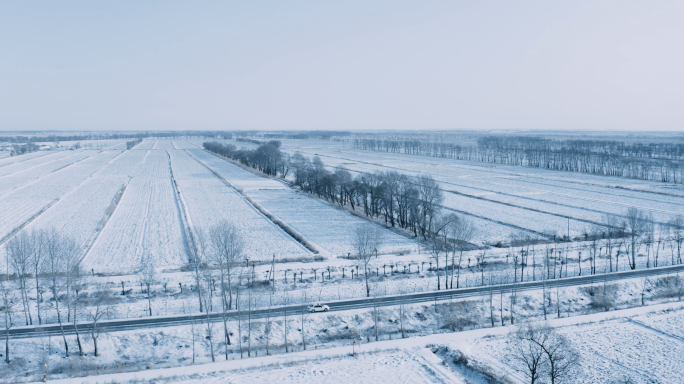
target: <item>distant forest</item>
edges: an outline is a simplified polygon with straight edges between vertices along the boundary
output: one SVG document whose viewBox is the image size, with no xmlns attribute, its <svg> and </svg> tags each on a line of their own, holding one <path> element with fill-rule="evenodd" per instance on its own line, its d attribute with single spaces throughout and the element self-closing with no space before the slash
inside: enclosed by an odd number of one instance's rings
<svg viewBox="0 0 684 384">
<path fill-rule="evenodd" d="M 672 183 L 682 183 L 684 179 L 684 168 L 681 163 L 684 158 L 684 143 L 638 143 L 630 144 L 618 141 L 606 140 L 571 139 L 561 140 L 531 136 L 490 135 L 478 138 L 476 145 L 460 145 L 455 143 L 413 139 L 404 139 L 361 138 L 353 140 L 354 148 L 358 149 L 418 155 L 472 161 L 531 167 L 555 170 L 587 173 L 657 181 Z"/>
</svg>

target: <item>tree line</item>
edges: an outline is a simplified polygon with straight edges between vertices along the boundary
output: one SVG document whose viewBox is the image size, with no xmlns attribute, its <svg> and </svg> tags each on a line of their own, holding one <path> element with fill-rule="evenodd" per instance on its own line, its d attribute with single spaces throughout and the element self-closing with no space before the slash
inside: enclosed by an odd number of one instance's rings
<svg viewBox="0 0 684 384">
<path fill-rule="evenodd" d="M 354 148 L 359 149 L 420 155 L 461 160 L 484 162 L 575 172 L 675 183 L 684 183 L 684 169 L 679 162 L 684 159 L 684 144 L 676 143 L 628 143 L 606 140 L 558 140 L 532 136 L 507 136 L 500 135 L 479 137 L 476 145 L 460 145 L 450 142 L 408 139 L 359 138 L 353 141 Z"/>
<path fill-rule="evenodd" d="M 426 240 L 437 237 L 453 218 L 449 218 L 441 216 L 444 196 L 437 182 L 429 175 L 414 177 L 393 171 L 370 173 L 363 173 L 353 176 L 348 170 L 340 168 L 330 171 L 318 156 L 309 159 L 298 152 L 290 156 L 280 151 L 280 141 L 270 141 L 253 150 L 237 150 L 234 145 L 211 142 L 204 143 L 204 149 L 238 161 L 243 164 L 256 169 L 268 175 L 284 178 L 290 175 L 294 185 L 306 192 L 311 193 L 339 206 L 350 206 L 352 210 L 361 207 L 366 216 L 383 220 L 387 226 L 404 228 Z"/>
</svg>

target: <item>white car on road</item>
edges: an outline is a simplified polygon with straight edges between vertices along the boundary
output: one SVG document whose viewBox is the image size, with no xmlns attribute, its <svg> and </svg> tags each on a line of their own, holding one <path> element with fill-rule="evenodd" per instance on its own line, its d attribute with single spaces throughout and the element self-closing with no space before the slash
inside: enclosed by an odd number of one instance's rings
<svg viewBox="0 0 684 384">
<path fill-rule="evenodd" d="M 325 312 L 329 311 L 329 306 L 320 304 L 321 303 L 317 303 L 312 305 L 309 307 L 309 312 L 313 313 L 314 312 Z"/>
</svg>

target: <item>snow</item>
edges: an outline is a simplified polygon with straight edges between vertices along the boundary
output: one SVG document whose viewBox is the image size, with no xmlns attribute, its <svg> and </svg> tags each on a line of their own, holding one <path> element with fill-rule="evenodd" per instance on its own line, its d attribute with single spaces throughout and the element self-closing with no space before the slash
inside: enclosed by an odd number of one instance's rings
<svg viewBox="0 0 684 384">
<path fill-rule="evenodd" d="M 302 193 L 298 193 L 280 180 L 261 177 L 225 160 L 199 149 L 189 151 L 192 155 L 217 172 L 229 182 L 280 219 L 302 234 L 305 238 L 331 254 L 339 256 L 345 256 L 349 253 L 355 254 L 354 239 L 356 229 L 360 227 L 367 231 L 372 230 L 375 225 L 367 221 L 354 216 L 350 213 L 327 204 Z M 378 251 L 379 253 L 402 252 L 416 247 L 415 242 L 386 230 L 383 230 L 383 245 Z"/>
<path fill-rule="evenodd" d="M 312 258 L 311 253 L 265 217 L 236 191 L 224 183 L 184 150 L 169 150 L 174 176 L 178 186 L 182 204 L 187 208 L 189 224 L 193 229 L 207 231 L 223 219 L 236 225 L 245 235 L 245 250 L 249 253 L 245 255 L 252 260 L 270 260 L 275 251 L 278 258 Z"/>
<path fill-rule="evenodd" d="M 57 202 L 26 226 L 26 230 L 53 228 L 61 233 L 72 237 L 80 247 L 85 248 L 110 205 L 115 195 L 127 179 L 126 172 L 131 171 L 139 159 L 131 155 L 130 151 L 124 152 L 113 152 L 108 151 L 102 161 L 109 160 L 107 164 L 95 163 L 92 168 L 84 168 L 83 171 L 95 172 L 83 178 L 84 174 L 80 174 L 81 179 L 74 177 L 74 182 L 78 182 L 71 189 L 59 198 Z M 46 194 L 55 191 L 55 186 L 47 184 L 42 191 Z M 73 166 L 82 164 L 89 160 L 85 160 Z M 4 257 L 4 247 L 0 254 Z M 29 200 L 25 201 L 42 201 L 38 199 Z M 72 175 L 78 176 L 79 172 Z"/>
<path fill-rule="evenodd" d="M 142 256 L 147 255 L 152 257 L 157 268 L 177 268 L 185 264 L 183 232 L 170 175 L 168 155 L 165 151 L 150 150 L 152 151 L 128 151 L 134 154 L 135 170 L 131 172 L 131 179 L 127 182 L 125 191 L 114 213 L 84 261 L 85 270 L 95 269 L 99 272 L 133 272 L 139 269 Z"/>
<path fill-rule="evenodd" d="M 3 212 L 3 219 L 0 225 L 0 238 L 4 237 L 17 227 L 23 224 L 47 205 L 59 199 L 69 192 L 75 190 L 80 184 L 122 152 L 116 151 L 104 151 L 96 154 L 67 168 L 54 172 L 28 188 L 19 188 L 0 199 L 0 212 Z"/>
<path fill-rule="evenodd" d="M 329 167 L 344 167 L 352 171 L 367 172 L 394 170 L 411 175 L 430 174 L 439 182 L 444 190 L 484 197 L 495 202 L 487 202 L 473 198 L 446 193 L 445 208 L 473 214 L 470 219 L 480 222 L 490 220 L 487 225 L 475 223 L 485 232 L 476 241 L 485 241 L 491 244 L 508 238 L 519 231 L 517 227 L 545 233 L 567 234 L 568 221 L 566 217 L 570 217 L 570 235 L 576 237 L 592 226 L 591 222 L 604 222 L 604 214 L 624 215 L 628 207 L 635 207 L 652 214 L 656 222 L 665 223 L 676 215 L 684 215 L 684 190 L 683 186 L 648 181 L 520 167 L 382 152 L 355 150 L 350 143 L 344 143 L 314 140 L 290 140 L 284 139 L 282 149 L 289 153 L 299 152 L 310 157 L 318 154 Z M 237 143 L 248 147 L 254 145 L 247 143 Z M 508 227 L 497 222 L 514 226 Z"/>
<path fill-rule="evenodd" d="M 487 383 L 467 367 L 454 364 L 441 352 L 447 349 L 465 354 L 471 366 L 477 365 L 513 383 L 525 383 L 524 376 L 513 369 L 507 354 L 507 336 L 516 326 L 485 328 L 468 331 L 368 342 L 364 337 L 354 345 L 350 339 L 337 341 L 333 348 L 319 349 L 313 336 L 306 352 L 297 347 L 299 318 L 289 323 L 294 352 L 287 353 L 278 349 L 273 356 L 264 356 L 262 333 L 263 325 L 254 325 L 256 336 L 254 345 L 262 349 L 257 357 L 240 359 L 234 344 L 228 361 L 223 361 L 223 346 L 215 346 L 217 362 L 211 364 L 207 340 L 196 339 L 196 365 L 192 365 L 192 339 L 190 326 L 165 328 L 147 331 L 130 331 L 105 334 L 100 337 L 99 345 L 103 355 L 97 358 L 92 356 L 91 340 L 84 338 L 87 357 L 63 359 L 60 340 L 51 340 L 51 365 L 53 369 L 81 362 L 77 366 L 99 363 L 111 372 L 132 367 L 140 367 L 148 370 L 57 380 L 62 374 L 52 374 L 51 382 L 63 384 L 116 382 L 126 383 L 146 380 L 188 384 L 269 382 L 298 383 L 314 381 L 331 382 L 349 381 L 370 383 L 398 381 L 402 382 Z M 682 343 L 633 323 L 631 319 L 662 321 L 662 319 L 679 320 L 684 312 L 680 302 L 590 315 L 549 320 L 548 324 L 570 338 L 573 345 L 582 355 L 581 367 L 567 380 L 574 383 L 613 383 L 620 379 L 630 379 L 635 383 L 658 382 L 682 382 Z M 372 323 L 368 311 L 355 310 L 343 315 L 307 315 L 307 333 L 319 334 L 322 327 L 333 328 L 338 324 L 358 324 L 362 327 Z M 41 344 L 37 338 L 21 341 L 20 347 L 13 343 L 15 359 L 28 355 L 39 356 Z M 39 361 L 28 365 L 26 369 L 35 364 L 38 373 L 42 368 Z M 431 323 L 425 331 L 429 333 L 436 331 Z M 198 325 L 194 332 L 204 332 L 204 326 Z M 423 312 L 428 315 L 435 311 L 426 307 Z M 279 333 L 271 340 L 277 345 Z M 357 323 L 355 319 L 362 319 L 366 324 Z"/>
</svg>

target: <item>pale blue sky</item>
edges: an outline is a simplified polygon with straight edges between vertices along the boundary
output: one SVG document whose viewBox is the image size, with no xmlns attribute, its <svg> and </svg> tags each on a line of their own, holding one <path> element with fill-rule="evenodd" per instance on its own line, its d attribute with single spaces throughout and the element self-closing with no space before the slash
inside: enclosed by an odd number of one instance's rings
<svg viewBox="0 0 684 384">
<path fill-rule="evenodd" d="M 500 1 L 363 1 L 216 1 L 191 2 L 161 1 L 7 1 L 0 3 L 0 130 L 318 129 L 505 129 L 684 130 L 684 1 Z"/>
</svg>

